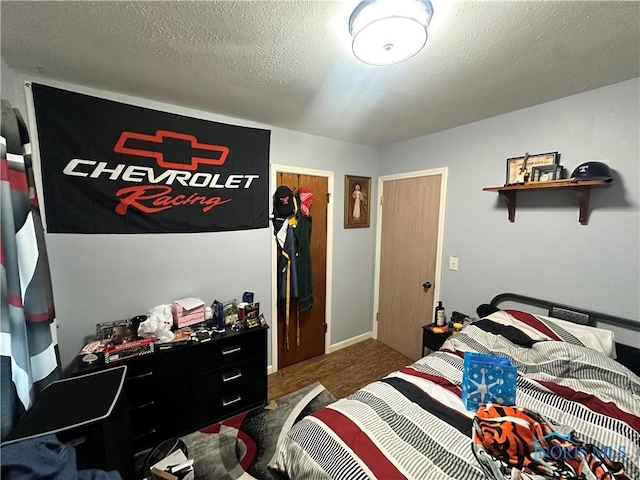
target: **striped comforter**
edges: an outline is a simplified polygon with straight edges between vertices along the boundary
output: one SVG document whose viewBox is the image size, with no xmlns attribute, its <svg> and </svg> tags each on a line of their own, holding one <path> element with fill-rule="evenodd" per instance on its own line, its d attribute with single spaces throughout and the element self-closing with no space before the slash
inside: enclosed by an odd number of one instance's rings
<svg viewBox="0 0 640 480">
<path fill-rule="evenodd" d="M 461 400 L 461 385 L 464 351 L 472 351 L 507 356 L 518 369 L 516 404 L 542 415 L 559 426 L 565 426 L 584 442 L 594 444 L 603 451 L 621 449 L 627 454 L 623 462 L 626 473 L 616 478 L 640 479 L 640 378 L 604 354 L 583 346 L 578 339 L 552 324 L 544 325 L 547 336 L 555 337 L 556 341 L 534 341 L 525 346 L 522 337 L 511 335 L 521 322 L 514 317 L 511 331 L 503 334 L 490 317 L 468 327 L 445 343 L 442 349 L 301 420 L 282 440 L 270 464 L 271 468 L 287 474 L 291 479 L 412 479 L 427 480 L 450 479 L 462 480 L 485 479 L 484 472 L 472 453 L 471 431 L 474 413 L 466 411 Z"/>
</svg>

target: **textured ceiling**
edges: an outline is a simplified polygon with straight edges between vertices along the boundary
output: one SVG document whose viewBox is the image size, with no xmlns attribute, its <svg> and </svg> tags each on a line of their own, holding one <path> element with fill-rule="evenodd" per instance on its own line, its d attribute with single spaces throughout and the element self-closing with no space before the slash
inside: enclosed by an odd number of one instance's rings
<svg viewBox="0 0 640 480">
<path fill-rule="evenodd" d="M 131 2 L 1 1 L 1 54 L 6 63 L 16 71 L 190 107 L 336 139 L 377 146 L 416 137 L 639 76 L 640 54 L 640 3 L 636 1 L 535 1 L 466 1 L 432 0 L 435 12 L 425 50 L 405 63 L 380 68 L 359 63 L 351 53 L 347 19 L 359 1 L 276 1 Z"/>
</svg>

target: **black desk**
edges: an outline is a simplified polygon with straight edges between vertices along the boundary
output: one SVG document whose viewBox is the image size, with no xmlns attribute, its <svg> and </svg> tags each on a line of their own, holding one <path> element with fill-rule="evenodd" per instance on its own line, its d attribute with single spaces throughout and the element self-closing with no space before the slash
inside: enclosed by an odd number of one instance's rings
<svg viewBox="0 0 640 480">
<path fill-rule="evenodd" d="M 34 404 L 19 420 L 17 424 L 4 441 L 3 445 L 48 434 L 55 434 L 60 442 L 69 444 L 75 448 L 78 470 L 91 469 L 118 470 L 125 479 L 132 478 L 133 466 L 133 452 L 130 433 L 129 410 L 122 395 L 127 366 L 114 368 L 56 381 L 47 386 L 37 398 Z"/>
</svg>

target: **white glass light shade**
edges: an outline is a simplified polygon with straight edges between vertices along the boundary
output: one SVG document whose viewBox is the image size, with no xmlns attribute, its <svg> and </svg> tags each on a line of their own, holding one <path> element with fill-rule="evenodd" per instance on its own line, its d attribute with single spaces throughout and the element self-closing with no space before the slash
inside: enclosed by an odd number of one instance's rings
<svg viewBox="0 0 640 480">
<path fill-rule="evenodd" d="M 365 0 L 356 9 L 350 17 L 350 31 L 353 36 L 352 50 L 354 54 L 359 60 L 372 65 L 389 65 L 399 63 L 412 57 L 424 47 L 427 39 L 427 27 L 432 15 L 431 3 L 427 0 Z"/>
</svg>

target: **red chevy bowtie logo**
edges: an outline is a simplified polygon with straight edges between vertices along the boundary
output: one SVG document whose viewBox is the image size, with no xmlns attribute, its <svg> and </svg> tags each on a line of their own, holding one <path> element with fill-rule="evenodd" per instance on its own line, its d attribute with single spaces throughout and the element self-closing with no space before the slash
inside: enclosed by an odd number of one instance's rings
<svg viewBox="0 0 640 480">
<path fill-rule="evenodd" d="M 197 169 L 200 164 L 214 165 L 218 166 L 224 164 L 229 152 L 229 148 L 225 146 L 199 143 L 196 136 L 163 130 L 157 130 L 155 135 L 150 135 L 128 131 L 122 132 L 114 148 L 115 152 L 123 154 L 154 158 L 159 166 L 168 169 L 176 169 L 193 171 Z M 188 142 L 189 151 L 183 163 L 166 161 L 162 149 L 170 142 Z"/>
</svg>

